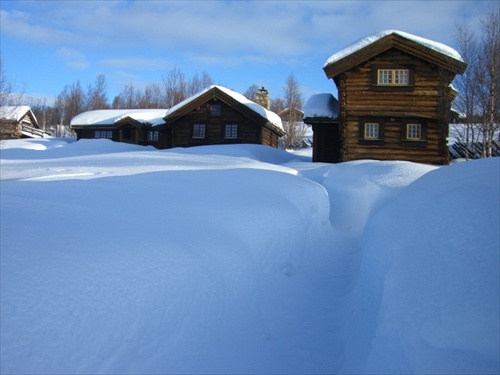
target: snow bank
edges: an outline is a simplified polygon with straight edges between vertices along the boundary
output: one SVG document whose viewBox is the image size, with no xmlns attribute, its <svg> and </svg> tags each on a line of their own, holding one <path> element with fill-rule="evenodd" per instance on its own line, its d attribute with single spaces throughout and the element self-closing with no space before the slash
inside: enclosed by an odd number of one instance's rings
<svg viewBox="0 0 500 375">
<path fill-rule="evenodd" d="M 481 160 L 441 168 L 405 162 L 362 161 L 338 164 L 310 163 L 310 155 L 294 154 L 257 145 L 212 146 L 161 151 L 103 140 L 90 140 L 67 143 L 55 139 L 1 143 L 1 235 L 0 239 L 1 373 L 95 373 L 118 374 L 217 373 L 499 373 L 499 346 L 499 159 Z"/>
<path fill-rule="evenodd" d="M 500 235 L 499 177 L 500 159 L 496 158 L 440 168 L 422 176 L 370 218 L 363 240 L 362 260 L 356 285 L 346 304 L 350 314 L 345 319 L 345 334 L 351 334 L 353 339 L 346 345 L 345 372 L 374 373 L 439 373 L 444 374 L 499 373 L 499 296 L 500 292 L 499 267 Z"/>
</svg>

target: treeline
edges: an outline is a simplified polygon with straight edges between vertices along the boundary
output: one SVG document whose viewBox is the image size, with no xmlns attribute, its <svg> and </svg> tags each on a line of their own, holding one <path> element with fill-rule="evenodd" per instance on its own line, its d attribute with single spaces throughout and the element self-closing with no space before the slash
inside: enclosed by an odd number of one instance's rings
<svg viewBox="0 0 500 375">
<path fill-rule="evenodd" d="M 22 91 L 15 90 L 11 80 L 6 76 L 1 57 L 0 60 L 0 106 L 11 105 L 28 105 L 34 113 L 40 127 L 58 137 L 73 136 L 69 125 L 72 118 L 85 111 L 105 109 L 141 109 L 170 108 L 187 98 L 216 83 L 206 71 L 187 78 L 179 67 L 174 67 L 157 82 L 151 84 L 142 89 L 130 84 L 125 86 L 121 92 L 110 101 L 108 97 L 106 78 L 104 74 L 98 75 L 93 83 L 84 88 L 79 80 L 69 85 L 65 86 L 52 104 L 47 104 L 47 99 L 37 99 L 23 95 Z M 283 87 L 284 97 L 270 95 L 270 110 L 281 115 L 286 134 L 283 141 L 284 148 L 298 148 L 304 145 L 303 141 L 306 129 L 300 115 L 303 103 L 300 87 L 292 72 L 286 80 Z M 242 94 L 250 100 L 255 101 L 257 92 L 262 88 L 254 83 Z M 299 111 L 283 111 L 288 108 L 293 108 Z"/>
<path fill-rule="evenodd" d="M 69 125 L 73 117 L 85 111 L 105 109 L 140 109 L 169 108 L 196 93 L 214 84 L 213 78 L 205 72 L 200 75 L 196 74 L 188 80 L 177 66 L 163 77 L 159 83 L 153 83 L 142 89 L 137 87 L 132 84 L 126 85 L 122 91 L 110 101 L 108 98 L 106 78 L 104 74 L 98 75 L 93 83 L 84 88 L 79 80 L 70 85 L 66 85 L 56 98 L 53 104 L 48 104 L 46 99 L 37 99 L 26 97 L 22 100 L 23 104 L 30 106 L 36 117 L 41 128 L 51 132 L 56 136 L 66 136 L 70 130 Z M 14 99 L 19 102 L 18 98 Z"/>
<path fill-rule="evenodd" d="M 475 146 L 479 147 L 483 158 L 492 156 L 493 142 L 500 142 L 500 6 L 496 5 L 481 22 L 481 27 L 477 30 L 471 30 L 467 24 L 459 24 L 456 29 L 455 38 L 458 49 L 463 59 L 468 65 L 464 74 L 456 79 L 455 84 L 458 90 L 458 95 L 454 103 L 454 108 L 460 112 L 461 117 L 459 121 L 461 126 L 454 129 L 458 134 L 461 142 L 465 144 L 465 150 L 472 150 L 471 154 L 475 154 Z M 467 151 L 466 158 L 470 158 Z"/>
</svg>

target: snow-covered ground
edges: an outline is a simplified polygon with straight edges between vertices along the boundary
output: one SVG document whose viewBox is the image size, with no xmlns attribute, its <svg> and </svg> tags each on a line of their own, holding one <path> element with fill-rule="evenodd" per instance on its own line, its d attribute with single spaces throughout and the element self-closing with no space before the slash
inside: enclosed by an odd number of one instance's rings
<svg viewBox="0 0 500 375">
<path fill-rule="evenodd" d="M 292 153 L 255 145 L 209 146 L 186 149 L 159 150 L 101 140 L 86 140 L 70 143 L 63 139 L 3 141 L 1 145 L 1 330 L 1 374 L 37 374 L 296 373 L 454 373 L 499 373 L 500 157 L 438 167 L 405 162 L 360 161 L 338 164 L 311 163 L 307 152 Z"/>
</svg>

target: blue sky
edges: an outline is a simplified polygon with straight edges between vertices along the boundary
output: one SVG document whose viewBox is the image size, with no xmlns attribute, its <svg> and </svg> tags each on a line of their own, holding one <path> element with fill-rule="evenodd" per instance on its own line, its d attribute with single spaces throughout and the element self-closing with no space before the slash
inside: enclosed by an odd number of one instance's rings
<svg viewBox="0 0 500 375">
<path fill-rule="evenodd" d="M 398 29 L 454 47 L 454 30 L 457 23 L 467 22 L 473 28 L 478 29 L 480 22 L 497 1 L 216 1 L 24 1 L 1 0 L 0 45 L 5 74 L 19 88 L 24 88 L 26 95 L 52 100 L 67 86 L 79 80 L 84 88 L 93 83 L 99 74 L 105 74 L 109 102 L 128 84 L 142 88 L 154 82 L 160 83 L 163 76 L 176 66 L 189 78 L 196 73 L 207 72 L 217 83 L 242 93 L 253 84 L 267 87 L 272 97 L 282 96 L 285 79 L 293 72 L 301 87 L 304 99 L 321 92 L 336 92 L 334 83 L 326 78 L 322 66 L 328 57 L 361 37 L 387 29 Z"/>
</svg>

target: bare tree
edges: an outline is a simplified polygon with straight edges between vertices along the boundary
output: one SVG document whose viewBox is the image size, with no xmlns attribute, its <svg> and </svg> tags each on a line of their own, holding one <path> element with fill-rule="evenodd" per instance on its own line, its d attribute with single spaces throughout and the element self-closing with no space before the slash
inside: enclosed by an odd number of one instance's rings
<svg viewBox="0 0 500 375">
<path fill-rule="evenodd" d="M 482 122 L 482 130 L 484 142 L 483 153 L 482 157 L 488 157 L 492 156 L 492 143 L 494 139 L 495 132 L 499 131 L 500 91 L 500 6 L 496 6 L 486 18 L 482 20 L 482 36 L 480 54 L 478 66 L 482 74 L 478 74 L 478 81 L 480 85 L 479 96 L 479 100 Z"/>
<path fill-rule="evenodd" d="M 164 92 L 165 98 L 166 108 L 170 108 L 184 100 L 186 98 L 187 88 L 185 77 L 184 73 L 176 66 L 163 77 Z"/>
<path fill-rule="evenodd" d="M 459 92 L 455 104 L 457 108 L 463 115 L 465 123 L 463 129 L 455 129 L 461 141 L 465 143 L 466 158 L 477 156 L 474 146 L 482 141 L 481 157 L 488 157 L 492 155 L 492 147 L 496 134 L 500 133 L 499 115 L 500 97 L 500 7 L 496 6 L 482 21 L 480 30 L 481 34 L 479 38 L 470 30 L 466 24 L 462 24 L 457 27 L 455 38 L 460 53 L 468 66 L 466 72 L 460 77 L 455 82 Z"/>
<path fill-rule="evenodd" d="M 85 110 L 86 106 L 86 99 L 85 94 L 82 88 L 79 80 L 71 85 L 66 85 L 63 90 L 56 99 L 56 103 L 55 105 L 58 111 L 59 119 L 58 124 L 68 127 L 72 118 Z"/>
<path fill-rule="evenodd" d="M 158 84 L 154 83 L 145 88 L 144 92 L 139 101 L 139 108 L 162 108 L 164 100 L 163 100 L 161 87 Z"/>
<path fill-rule="evenodd" d="M 283 99 L 279 97 L 275 97 L 277 98 L 271 98 L 271 103 L 270 110 L 276 113 L 279 113 L 283 111 L 286 107 L 286 105 Z"/>
<path fill-rule="evenodd" d="M 104 74 L 99 74 L 96 79 L 94 85 L 89 85 L 88 87 L 86 101 L 86 110 L 92 110 L 105 109 L 109 108 L 106 90 L 106 82 Z"/>
<path fill-rule="evenodd" d="M 285 148 L 298 148 L 302 147 L 306 130 L 307 129 L 303 121 L 303 115 L 301 117 L 303 101 L 300 87 L 292 72 L 287 79 L 284 88 L 284 99 L 285 109 L 279 112 L 283 122 L 284 129 L 286 133 L 284 137 L 284 144 Z"/>
<path fill-rule="evenodd" d="M 469 159 L 469 151 L 473 150 L 474 146 L 477 141 L 475 137 L 475 126 L 476 122 L 474 117 L 479 87 L 477 81 L 477 69 L 479 54 L 479 46 L 478 41 L 475 35 L 466 24 L 461 24 L 457 26 L 455 36 L 456 43 L 461 54 L 462 58 L 468 67 L 462 76 L 458 77 L 455 83 L 459 93 L 455 102 L 455 106 L 464 122 L 464 124 L 454 124 L 454 131 L 458 139 L 465 144 L 465 158 Z"/>
<path fill-rule="evenodd" d="M 117 109 L 136 109 L 141 107 L 140 100 L 141 102 L 141 93 L 136 89 L 132 83 L 125 86 L 122 92 L 115 97 L 112 104 L 112 108 Z"/>
<path fill-rule="evenodd" d="M 196 73 L 191 79 L 187 85 L 186 97 L 192 96 L 201 91 L 214 84 L 214 82 L 212 78 L 205 72 L 203 72 L 201 77 L 199 77 Z"/>
<path fill-rule="evenodd" d="M 260 88 L 257 84 L 252 84 L 243 94 L 246 98 L 252 101 L 255 101 L 256 95 Z"/>
<path fill-rule="evenodd" d="M 13 81 L 8 78 L 5 70 L 3 60 L 0 55 L 0 107 L 5 106 L 16 106 L 21 105 L 23 99 L 24 93 L 24 89 L 16 93 L 16 89 Z"/>
</svg>

